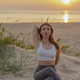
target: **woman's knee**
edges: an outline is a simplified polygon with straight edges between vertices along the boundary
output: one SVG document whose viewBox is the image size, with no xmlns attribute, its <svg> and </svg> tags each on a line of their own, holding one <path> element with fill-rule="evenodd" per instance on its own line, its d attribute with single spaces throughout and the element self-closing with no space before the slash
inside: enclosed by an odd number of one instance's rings
<svg viewBox="0 0 80 80">
<path fill-rule="evenodd" d="M 37 76 L 34 75 L 34 80 L 38 80 Z"/>
<path fill-rule="evenodd" d="M 47 67 L 47 73 L 50 74 L 51 74 L 53 71 L 55 75 L 55 79 L 57 80 L 61 80 L 60 76 L 54 72 L 56 71 L 51 67 L 49 67 L 51 66 Z"/>
<path fill-rule="evenodd" d="M 45 79 L 43 80 L 55 80 L 50 76 Z"/>
</svg>

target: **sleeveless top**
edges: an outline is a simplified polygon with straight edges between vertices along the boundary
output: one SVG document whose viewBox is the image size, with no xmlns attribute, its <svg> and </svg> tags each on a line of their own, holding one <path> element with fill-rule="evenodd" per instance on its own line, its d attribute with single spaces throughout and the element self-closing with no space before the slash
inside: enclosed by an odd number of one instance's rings
<svg viewBox="0 0 80 80">
<path fill-rule="evenodd" d="M 47 50 L 42 47 L 42 42 L 41 40 L 40 45 L 36 53 L 37 55 L 38 61 L 55 61 L 56 57 L 56 52 L 54 44 L 52 48 L 53 49 Z"/>
</svg>

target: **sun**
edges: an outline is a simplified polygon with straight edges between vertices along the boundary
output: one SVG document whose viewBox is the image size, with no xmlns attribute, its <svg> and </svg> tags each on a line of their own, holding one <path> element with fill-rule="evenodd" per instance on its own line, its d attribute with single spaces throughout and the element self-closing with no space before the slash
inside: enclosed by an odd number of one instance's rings
<svg viewBox="0 0 80 80">
<path fill-rule="evenodd" d="M 63 0 L 64 3 L 67 4 L 71 1 L 69 0 Z"/>
</svg>

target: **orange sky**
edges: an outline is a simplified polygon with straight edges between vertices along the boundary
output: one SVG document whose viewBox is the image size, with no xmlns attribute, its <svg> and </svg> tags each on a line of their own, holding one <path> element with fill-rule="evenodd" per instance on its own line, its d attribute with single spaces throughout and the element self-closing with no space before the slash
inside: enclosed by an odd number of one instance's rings
<svg viewBox="0 0 80 80">
<path fill-rule="evenodd" d="M 0 0 L 0 9 L 23 9 L 30 10 L 28 9 L 33 10 L 80 10 L 80 0 L 69 0 L 69 2 L 70 3 L 66 4 L 63 2 L 65 0 Z"/>
</svg>

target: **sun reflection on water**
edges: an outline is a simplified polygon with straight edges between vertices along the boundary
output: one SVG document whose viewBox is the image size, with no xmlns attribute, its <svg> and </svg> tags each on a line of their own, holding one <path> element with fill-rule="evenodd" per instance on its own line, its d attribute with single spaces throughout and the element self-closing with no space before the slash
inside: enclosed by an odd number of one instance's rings
<svg viewBox="0 0 80 80">
<path fill-rule="evenodd" d="M 68 11 L 64 11 L 64 15 L 63 18 L 65 23 L 67 23 L 69 18 L 69 16 Z"/>
</svg>

